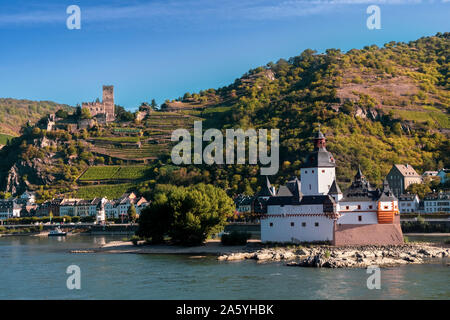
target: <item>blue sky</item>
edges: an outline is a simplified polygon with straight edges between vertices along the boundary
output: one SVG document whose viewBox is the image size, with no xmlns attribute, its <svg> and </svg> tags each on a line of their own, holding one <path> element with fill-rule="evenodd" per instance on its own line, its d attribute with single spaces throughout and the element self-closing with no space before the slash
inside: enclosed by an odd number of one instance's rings
<svg viewBox="0 0 450 320">
<path fill-rule="evenodd" d="M 323 51 L 328 48 L 339 48 L 345 51 L 373 44 L 381 45 L 390 41 L 408 41 L 440 32 L 450 31 L 450 0 L 292 0 L 288 1 L 260 0 L 127 0 L 66 1 L 62 0 L 0 0 L 0 97 L 22 98 L 36 100 L 49 100 L 72 105 L 100 97 L 102 84 L 115 84 L 116 103 L 133 110 L 142 102 L 155 98 L 158 103 L 181 96 L 186 92 L 197 92 L 202 89 L 217 88 L 229 84 L 248 70 L 272 61 L 297 55 L 307 48 Z M 381 10 L 381 30 L 369 30 L 366 26 L 367 6 L 377 4 Z M 68 30 L 66 26 L 68 5 L 78 5 L 81 9 L 81 30 Z"/>
</svg>

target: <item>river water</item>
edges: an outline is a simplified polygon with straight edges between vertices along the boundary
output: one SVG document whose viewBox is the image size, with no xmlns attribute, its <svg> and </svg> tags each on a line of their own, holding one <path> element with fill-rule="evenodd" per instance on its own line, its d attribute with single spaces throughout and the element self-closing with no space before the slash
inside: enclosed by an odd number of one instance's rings
<svg viewBox="0 0 450 320">
<path fill-rule="evenodd" d="M 95 254 L 71 254 L 70 249 L 91 248 L 122 237 L 109 236 L 73 236 L 65 238 L 30 237 L 0 237 L 0 299 L 450 299 L 450 269 L 447 265 L 448 261 L 439 260 L 426 265 L 412 265 L 381 269 L 381 289 L 368 290 L 366 282 L 369 276 L 364 269 L 324 269 L 288 267 L 281 263 L 258 263 L 254 261 L 228 262 L 219 262 L 213 257 L 200 258 L 184 255 Z M 67 277 L 66 270 L 69 265 L 78 265 L 81 271 L 81 290 L 68 290 L 66 284 Z"/>
</svg>

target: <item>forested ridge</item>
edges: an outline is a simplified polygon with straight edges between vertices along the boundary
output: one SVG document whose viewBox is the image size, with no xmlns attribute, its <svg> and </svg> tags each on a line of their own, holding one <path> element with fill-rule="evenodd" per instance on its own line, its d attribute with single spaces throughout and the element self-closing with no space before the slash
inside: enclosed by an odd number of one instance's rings
<svg viewBox="0 0 450 320">
<path fill-rule="evenodd" d="M 338 182 L 345 188 L 350 183 L 358 164 L 372 183 L 379 185 L 394 163 L 410 163 L 419 173 L 450 166 L 450 147 L 448 138 L 450 123 L 448 115 L 450 103 L 449 82 L 450 33 L 439 33 L 434 36 L 426 37 L 407 43 L 390 42 L 380 48 L 375 45 L 344 52 L 333 48 L 321 54 L 309 49 L 294 57 L 277 61 L 249 71 L 229 86 L 186 94 L 178 99 L 164 102 L 159 113 L 188 115 L 203 120 L 203 129 L 251 128 L 280 129 L 280 172 L 269 179 L 279 185 L 293 175 L 297 175 L 306 155 L 313 147 L 311 137 L 319 125 L 327 138 L 327 147 L 336 157 Z M 11 166 L 20 161 L 30 161 L 34 157 L 42 157 L 44 166 L 39 174 L 40 180 L 36 178 L 31 168 L 26 177 L 28 187 L 40 189 L 47 197 L 57 192 L 68 192 L 78 188 L 79 176 L 89 165 L 127 165 L 114 160 L 101 157 L 87 148 L 85 142 L 94 136 L 97 140 L 105 139 L 105 128 L 96 128 L 75 134 L 64 132 L 49 132 L 28 128 L 5 149 L 0 160 L 4 170 L 0 174 L 4 187 Z M 154 152 L 159 159 L 149 164 L 144 174 L 133 182 L 127 181 L 122 186 L 124 190 L 136 190 L 142 194 L 150 193 L 157 184 L 189 185 L 202 182 L 215 184 L 231 194 L 256 192 L 263 182 L 258 165 L 193 165 L 181 167 L 173 166 L 167 154 Z M 144 131 L 156 124 L 152 114 L 146 120 L 129 122 L 128 126 L 140 126 Z M 56 143 L 46 147 L 37 146 L 34 140 L 45 137 Z M 79 188 L 90 188 L 88 194 L 96 194 L 92 186 Z M 173 120 L 175 129 L 181 123 Z M 45 179 L 46 173 L 54 179 Z M 170 121 L 158 117 L 158 121 Z M 40 186 L 43 180 L 47 187 Z M 105 185 L 97 190 L 105 190 Z M 110 188 L 119 188 L 116 184 Z"/>
</svg>

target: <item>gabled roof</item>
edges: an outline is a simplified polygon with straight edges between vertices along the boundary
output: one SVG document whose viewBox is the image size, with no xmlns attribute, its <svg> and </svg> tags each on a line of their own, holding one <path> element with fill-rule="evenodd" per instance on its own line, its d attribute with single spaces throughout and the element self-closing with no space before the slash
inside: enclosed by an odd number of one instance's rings
<svg viewBox="0 0 450 320">
<path fill-rule="evenodd" d="M 302 197 L 301 188 L 301 184 L 300 180 L 296 177 L 292 177 L 287 183 L 286 186 L 292 194 L 294 197 L 298 198 L 298 199 Z"/>
<path fill-rule="evenodd" d="M 380 196 L 378 200 L 381 201 L 396 201 L 397 199 L 394 194 L 390 188 L 387 180 L 385 178 L 383 185 L 383 189 Z"/>
<path fill-rule="evenodd" d="M 420 177 L 420 176 L 411 165 L 407 164 L 406 165 L 400 164 L 394 164 L 394 167 L 399 171 L 402 176 L 407 177 L 413 177 L 415 176 Z"/>
<path fill-rule="evenodd" d="M 276 197 L 292 197 L 293 195 L 292 193 L 287 186 L 280 186 L 276 195 Z"/>
<path fill-rule="evenodd" d="M 399 195 L 398 200 L 401 201 L 411 201 L 415 199 L 417 197 L 419 197 L 415 194 L 401 194 L 403 195 Z"/>
<path fill-rule="evenodd" d="M 102 202 L 102 198 L 94 198 L 91 202 L 92 205 L 97 205 L 101 203 Z"/>
<path fill-rule="evenodd" d="M 342 194 L 341 190 L 338 185 L 336 181 L 336 178 L 333 182 L 333 184 L 331 186 L 328 194 Z"/>
</svg>

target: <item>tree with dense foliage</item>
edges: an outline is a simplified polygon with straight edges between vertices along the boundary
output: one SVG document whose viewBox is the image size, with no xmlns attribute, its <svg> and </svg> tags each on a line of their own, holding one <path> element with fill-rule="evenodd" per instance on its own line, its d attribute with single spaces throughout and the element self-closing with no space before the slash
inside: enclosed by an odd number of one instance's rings
<svg viewBox="0 0 450 320">
<path fill-rule="evenodd" d="M 91 119 L 92 117 L 92 116 L 89 109 L 87 108 L 82 108 L 81 111 L 81 119 Z"/>
<path fill-rule="evenodd" d="M 432 190 L 429 185 L 429 184 L 424 183 L 422 184 L 418 184 L 414 183 L 416 184 L 411 184 L 406 190 L 406 192 L 412 194 L 417 194 L 421 200 L 422 199 L 423 199 L 425 195 L 431 192 L 432 192 Z"/>
<path fill-rule="evenodd" d="M 235 209 L 233 200 L 221 189 L 211 185 L 199 184 L 188 187 L 184 187 L 168 186 L 157 188 L 154 198 L 150 206 L 142 211 L 139 221 L 139 228 L 137 234 L 142 237 L 151 238 L 152 243 L 161 243 L 167 235 L 172 243 L 184 245 L 200 245 L 210 236 L 221 231 L 225 224 L 227 218 L 231 217 Z"/>
<path fill-rule="evenodd" d="M 63 109 L 60 109 L 54 114 L 58 117 L 64 119 L 66 119 L 69 115 L 67 111 Z"/>
<path fill-rule="evenodd" d="M 134 205 L 135 204 L 131 204 L 127 211 L 128 219 L 129 221 L 134 223 L 136 221 L 137 217 L 136 209 Z"/>
<path fill-rule="evenodd" d="M 127 122 L 132 121 L 135 119 L 135 115 L 131 112 L 130 111 L 126 111 L 124 107 L 119 105 L 116 105 L 115 108 L 115 114 L 118 121 L 123 122 Z"/>
</svg>

